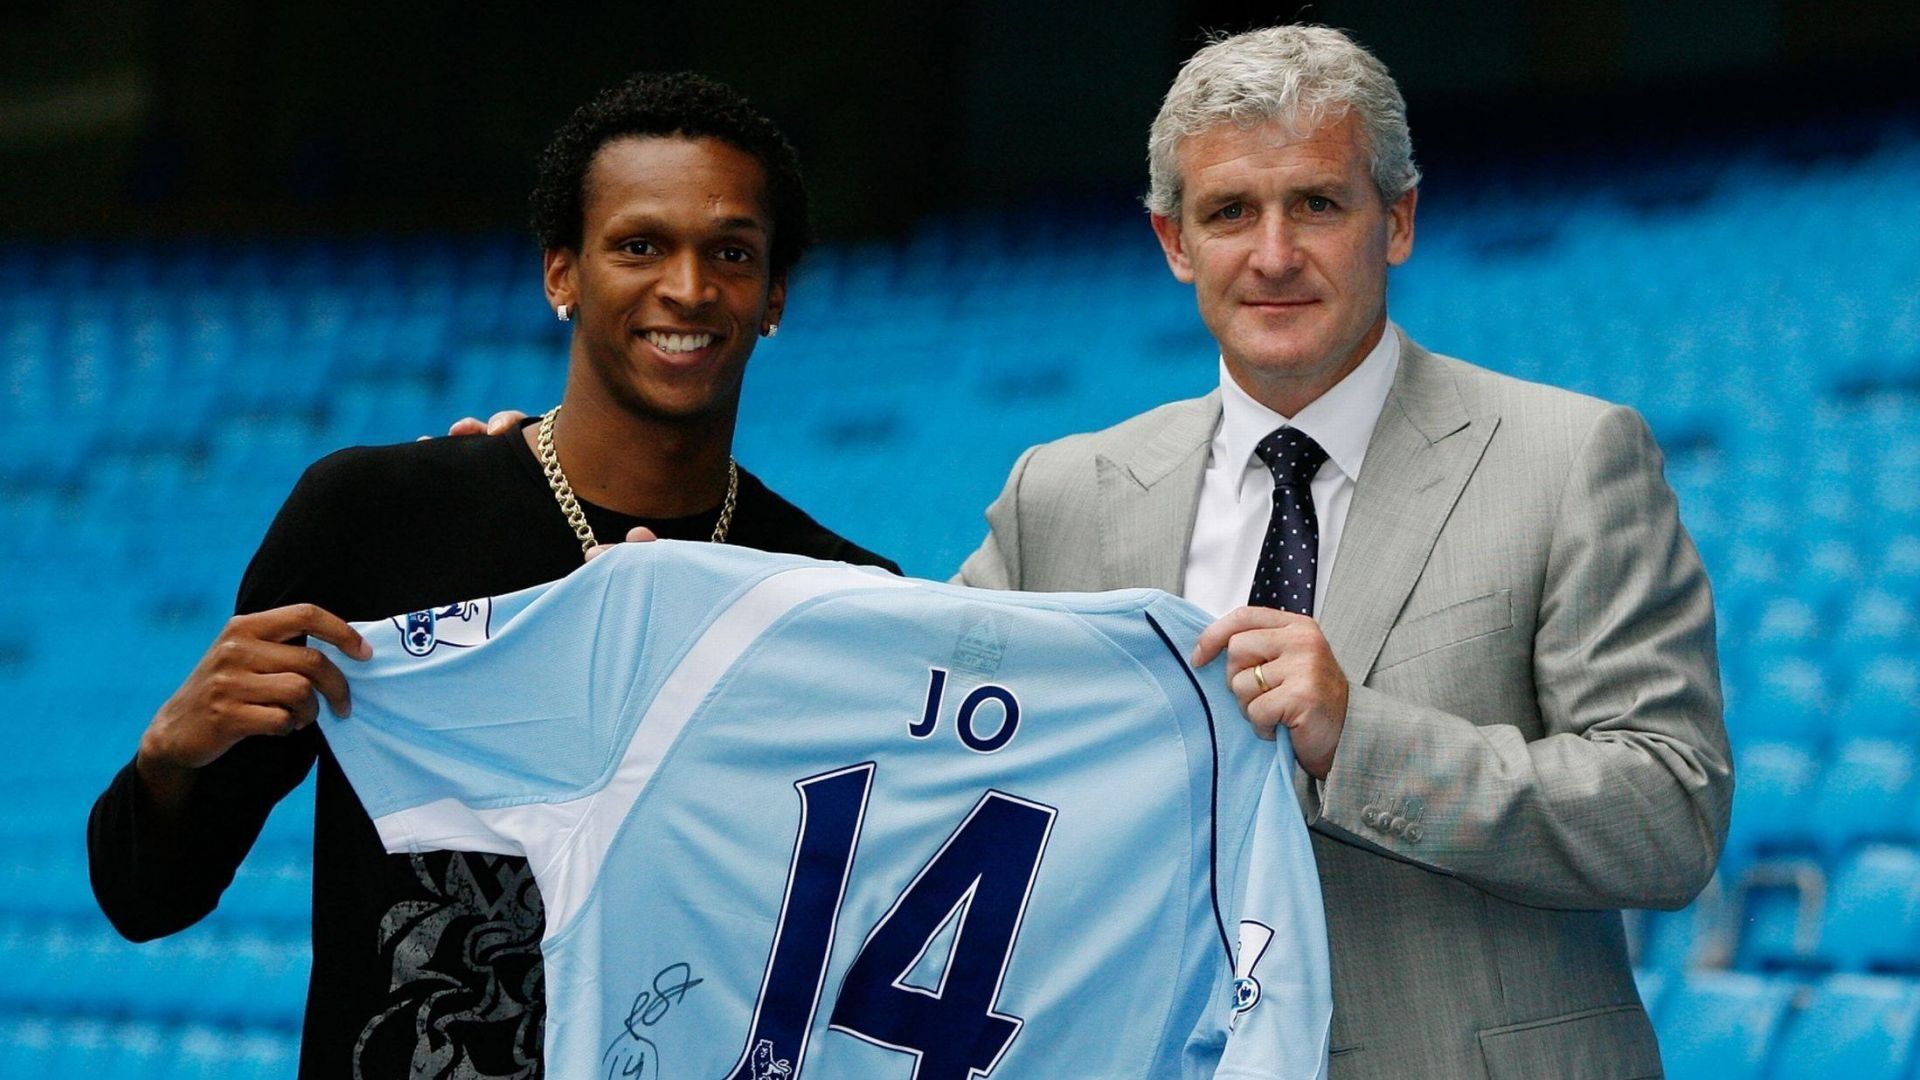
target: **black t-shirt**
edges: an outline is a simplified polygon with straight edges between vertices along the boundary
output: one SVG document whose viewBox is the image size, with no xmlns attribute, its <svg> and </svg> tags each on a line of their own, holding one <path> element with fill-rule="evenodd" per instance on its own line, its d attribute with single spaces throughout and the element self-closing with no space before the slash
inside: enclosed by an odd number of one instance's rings
<svg viewBox="0 0 1920 1080">
<path fill-rule="evenodd" d="M 257 836 L 269 811 L 319 762 L 314 833 L 313 959 L 299 1073 L 307 1079 L 539 1077 L 544 1005 L 539 947 L 543 924 L 540 897 L 524 859 L 485 854 L 388 855 L 315 725 L 289 736 L 247 738 L 199 773 L 178 833 L 160 830 L 133 765 L 123 768 L 93 807 L 87 840 L 96 899 L 117 929 L 137 941 L 177 932 L 209 914 Z M 508 592 L 562 577 L 582 564 L 581 550 L 524 438 L 456 437 L 335 453 L 309 468 L 277 515 L 243 579 L 236 607 L 240 614 L 309 601 L 347 620 L 366 620 Z M 892 563 L 829 532 L 743 470 L 728 542 L 766 550 L 898 569 Z M 641 524 L 670 539 L 709 539 L 720 510 L 668 521 L 632 518 L 581 503 L 597 538 L 613 542 Z"/>
</svg>

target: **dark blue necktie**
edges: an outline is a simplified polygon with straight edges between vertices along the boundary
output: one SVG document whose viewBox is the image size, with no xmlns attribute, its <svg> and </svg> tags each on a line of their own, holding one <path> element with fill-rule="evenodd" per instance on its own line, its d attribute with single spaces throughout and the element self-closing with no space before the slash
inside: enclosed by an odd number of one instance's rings
<svg viewBox="0 0 1920 1080">
<path fill-rule="evenodd" d="M 1248 601 L 1250 605 L 1274 608 L 1312 616 L 1318 548 L 1318 526 L 1310 489 L 1311 480 L 1329 455 L 1310 436 L 1290 427 L 1282 427 L 1267 435 L 1255 448 L 1256 455 L 1267 465 L 1274 478 L 1273 505 Z"/>
</svg>

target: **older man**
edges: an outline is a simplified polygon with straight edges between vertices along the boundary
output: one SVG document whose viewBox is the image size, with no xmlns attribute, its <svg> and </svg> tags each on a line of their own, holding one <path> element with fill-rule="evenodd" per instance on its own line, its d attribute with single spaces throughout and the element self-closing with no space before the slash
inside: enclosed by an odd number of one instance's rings
<svg viewBox="0 0 1920 1080">
<path fill-rule="evenodd" d="M 1336 1077 L 1642 1077 L 1659 1073 L 1658 1047 L 1630 974 L 1619 908 L 1683 906 L 1710 878 L 1725 833 L 1731 787 L 1707 583 L 1644 421 L 1627 408 L 1509 378 L 1425 351 L 1386 317 L 1387 270 L 1411 256 L 1418 191 L 1403 100 L 1383 65 L 1337 30 L 1282 26 L 1227 38 L 1202 49 L 1183 67 L 1154 122 L 1150 143 L 1152 223 L 1176 279 L 1194 285 L 1201 317 L 1220 347 L 1219 391 L 1027 451 L 988 514 L 991 532 L 960 573 L 965 584 L 1038 591 L 1161 586 L 1224 615 L 1201 643 L 1202 663 L 1222 652 L 1252 724 L 1290 738 L 1321 872 L 1334 972 L 1333 1071 Z"/>
</svg>

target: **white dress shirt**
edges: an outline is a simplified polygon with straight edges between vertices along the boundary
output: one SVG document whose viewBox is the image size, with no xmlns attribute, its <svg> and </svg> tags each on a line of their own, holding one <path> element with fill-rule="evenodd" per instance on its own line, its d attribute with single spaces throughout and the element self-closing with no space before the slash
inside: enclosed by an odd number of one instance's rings
<svg viewBox="0 0 1920 1080">
<path fill-rule="evenodd" d="M 1329 454 L 1310 485 L 1319 531 L 1315 598 L 1324 597 L 1367 446 L 1385 403 L 1399 363 L 1399 331 L 1390 321 L 1380 340 L 1354 371 L 1290 419 L 1257 402 L 1231 378 L 1223 358 L 1220 367 L 1222 417 L 1213 439 L 1185 565 L 1183 597 L 1217 616 L 1246 603 L 1272 510 L 1273 478 L 1268 468 L 1253 452 L 1258 443 L 1275 429 L 1289 425 L 1314 439 Z"/>
</svg>

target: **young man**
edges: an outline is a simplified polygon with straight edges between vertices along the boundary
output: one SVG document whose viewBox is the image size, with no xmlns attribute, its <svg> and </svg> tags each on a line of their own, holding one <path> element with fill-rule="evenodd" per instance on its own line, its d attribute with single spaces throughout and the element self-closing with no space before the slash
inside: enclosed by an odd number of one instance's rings
<svg viewBox="0 0 1920 1080">
<path fill-rule="evenodd" d="M 513 439 L 454 439 L 342 451 L 310 467 L 276 518 L 242 581 L 236 615 L 145 731 L 137 755 L 96 802 L 88 833 L 93 882 L 101 907 L 123 935 L 142 941 L 178 931 L 210 913 L 273 806 L 319 762 L 315 836 L 314 959 L 302 1051 L 302 1077 L 535 1077 L 541 1072 L 541 902 L 524 861 L 487 855 L 388 856 L 313 725 L 319 694 L 349 710 L 348 675 L 302 643 L 312 635 L 363 659 L 369 648 L 342 621 L 432 609 L 444 638 L 459 631 L 464 602 L 565 576 L 597 541 L 647 533 L 894 567 L 825 529 L 734 463 L 730 450 L 745 366 L 759 337 L 773 334 L 785 303 L 788 271 L 811 241 L 807 199 L 793 151 L 771 123 L 731 90 L 692 75 L 640 76 L 599 96 L 570 117 L 543 155 L 532 207 L 549 304 L 573 329 L 563 404 Z"/>
</svg>

